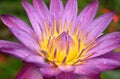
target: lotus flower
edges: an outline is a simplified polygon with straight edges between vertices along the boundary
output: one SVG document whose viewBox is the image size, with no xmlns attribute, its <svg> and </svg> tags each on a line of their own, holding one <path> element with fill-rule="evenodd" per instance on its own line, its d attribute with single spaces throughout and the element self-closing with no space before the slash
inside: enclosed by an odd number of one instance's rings
<svg viewBox="0 0 120 79">
<path fill-rule="evenodd" d="M 31 27 L 26 23 L 22 20 L 14 16 L 8 15 L 1 15 L 1 18 L 3 22 L 10 30 L 20 41 L 20 43 L 6 41 L 4 40 L 0 40 L 0 51 L 1 51 L 7 54 L 10 54 L 26 62 L 27 64 L 21 71 L 17 76 L 16 79 L 100 79 L 100 74 L 102 71 L 114 69 L 120 67 L 120 53 L 113 52 L 114 49 L 120 46 L 120 32 L 114 32 L 103 36 L 103 32 L 107 27 L 111 21 L 115 13 L 111 12 L 103 15 L 99 17 L 94 19 L 95 16 L 98 8 L 98 0 L 94 0 L 87 6 L 78 14 L 77 1 L 78 0 L 68 0 L 64 8 L 62 1 L 63 0 L 50 0 L 50 7 L 49 11 L 43 0 L 33 0 L 33 5 L 32 5 L 28 2 L 26 0 L 22 0 L 22 4 L 28 16 L 31 23 L 32 27 Z"/>
</svg>

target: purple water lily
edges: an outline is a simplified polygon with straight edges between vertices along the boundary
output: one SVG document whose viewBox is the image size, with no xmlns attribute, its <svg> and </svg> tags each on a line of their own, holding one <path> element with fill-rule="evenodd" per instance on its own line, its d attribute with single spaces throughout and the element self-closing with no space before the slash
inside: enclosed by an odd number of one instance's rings
<svg viewBox="0 0 120 79">
<path fill-rule="evenodd" d="M 102 71 L 114 69 L 120 67 L 120 53 L 113 52 L 111 51 L 120 46 L 120 32 L 116 32 L 103 36 L 103 32 L 111 21 L 113 17 L 114 13 L 110 12 L 112 13 L 105 14 L 95 19 L 94 18 L 96 14 L 98 7 L 98 0 L 94 0 L 78 14 L 77 1 L 78 0 L 68 0 L 64 8 L 62 1 L 63 0 L 50 0 L 50 9 L 49 11 L 47 7 L 43 1 L 44 0 L 33 0 L 33 5 L 32 5 L 25 0 L 22 0 L 22 4 L 28 16 L 31 23 L 32 27 L 31 27 L 26 23 L 22 20 L 14 16 L 8 15 L 1 15 L 1 18 L 4 24 L 7 25 L 11 32 L 19 39 L 21 43 L 12 42 L 1 40 L 0 41 L 0 51 L 7 53 L 5 54 L 10 54 L 15 56 L 26 62 L 27 64 L 21 71 L 17 76 L 16 79 L 100 79 L 100 74 Z"/>
</svg>

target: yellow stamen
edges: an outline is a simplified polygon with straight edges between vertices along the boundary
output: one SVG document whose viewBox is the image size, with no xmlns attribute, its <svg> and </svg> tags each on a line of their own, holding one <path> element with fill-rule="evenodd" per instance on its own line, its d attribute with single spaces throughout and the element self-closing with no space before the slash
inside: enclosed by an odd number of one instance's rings
<svg viewBox="0 0 120 79">
<path fill-rule="evenodd" d="M 63 32 L 62 31 L 62 20 L 59 20 L 59 24 L 58 29 L 59 27 L 59 33 Z"/>
<path fill-rule="evenodd" d="M 49 32 L 47 23 L 44 21 L 44 25 L 47 36 L 50 37 L 50 32 Z"/>
<path fill-rule="evenodd" d="M 42 40 L 39 41 L 39 44 L 41 48 L 40 52 L 36 51 L 36 52 L 40 53 L 40 56 L 44 57 L 46 61 L 47 62 L 55 66 L 64 65 L 77 65 L 82 64 L 88 61 L 85 61 L 92 55 L 93 55 L 93 53 L 91 54 L 87 54 L 88 51 L 97 45 L 95 42 L 95 39 L 94 39 L 91 41 L 87 43 L 86 44 L 89 34 L 87 35 L 80 30 L 80 26 L 79 25 L 77 26 L 75 31 L 74 34 L 71 34 L 71 32 L 73 28 L 73 22 L 69 22 L 71 23 L 69 25 L 67 30 L 67 22 L 64 22 L 64 24 L 62 24 L 62 20 L 59 20 L 58 24 L 55 19 L 53 22 L 53 26 L 51 26 L 49 27 L 46 22 L 44 22 L 45 32 L 46 33 L 42 32 Z M 65 26 L 62 26 L 63 25 Z"/>
<path fill-rule="evenodd" d="M 70 34 L 72 30 L 73 24 L 74 23 L 70 22 L 70 25 L 68 29 L 68 33 Z"/>
<path fill-rule="evenodd" d="M 66 33 L 67 24 L 65 21 L 64 26 L 64 30 Z"/>
<path fill-rule="evenodd" d="M 57 36 L 58 35 L 57 28 L 57 24 L 55 19 L 54 21 L 54 26 L 53 24 L 54 30 L 54 36 Z"/>
</svg>

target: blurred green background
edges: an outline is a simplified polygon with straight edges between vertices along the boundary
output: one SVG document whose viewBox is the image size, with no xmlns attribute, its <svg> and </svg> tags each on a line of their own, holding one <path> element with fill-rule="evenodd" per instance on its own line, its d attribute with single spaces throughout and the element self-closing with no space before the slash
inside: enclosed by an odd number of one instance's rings
<svg viewBox="0 0 120 79">
<path fill-rule="evenodd" d="M 0 56 L 0 79 L 14 79 L 15 76 L 24 65 L 24 63 L 18 59 L 14 57 L 4 54 L 1 51 Z M 116 31 L 120 31 L 120 0 L 100 0 L 100 4 L 99 9 L 97 15 L 98 16 L 102 14 L 107 13 L 111 11 L 117 12 L 116 13 L 112 22 L 106 30 L 105 33 L 113 32 Z M 21 18 L 30 24 L 30 23 L 24 10 L 21 4 L 21 0 L 0 0 L 0 14 L 9 14 L 17 16 Z M 4 40 L 17 41 L 18 41 L 11 33 L 8 29 L 1 21 L 0 19 L 0 39 Z M 120 71 L 119 69 L 115 69 L 117 70 L 107 71 L 102 73 L 101 75 L 102 79 L 120 79 Z M 79 12 L 89 3 L 93 0 L 78 0 Z M 49 7 L 49 0 L 45 0 L 46 3 Z M 115 51 L 119 51 L 119 48 L 115 50 Z M 64 4 L 66 0 L 63 0 Z M 30 1 L 31 3 L 31 0 Z"/>
</svg>

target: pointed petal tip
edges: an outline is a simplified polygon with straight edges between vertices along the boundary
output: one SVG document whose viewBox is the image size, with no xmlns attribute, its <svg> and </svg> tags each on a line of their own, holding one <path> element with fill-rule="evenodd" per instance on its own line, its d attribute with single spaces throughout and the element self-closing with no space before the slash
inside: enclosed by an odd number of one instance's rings
<svg viewBox="0 0 120 79">
<path fill-rule="evenodd" d="M 92 0 L 95 2 L 100 2 L 97 0 Z"/>
<path fill-rule="evenodd" d="M 8 18 L 12 16 L 13 15 L 6 14 L 2 14 L 1 13 L 0 18 L 4 18 L 8 17 Z"/>
<path fill-rule="evenodd" d="M 22 4 L 26 1 L 28 0 L 22 0 L 22 2 L 21 0 Z"/>
<path fill-rule="evenodd" d="M 97 5 L 98 6 L 99 5 L 99 1 L 97 0 L 93 0 L 92 4 L 93 2 L 93 5 Z"/>
<path fill-rule="evenodd" d="M 4 14 L 1 14 L 0 17 L 1 20 L 3 20 Z"/>
<path fill-rule="evenodd" d="M 14 17 L 14 16 L 7 14 L 2 14 L 1 16 L 0 14 L 0 18 L 5 25 L 9 25 L 7 24 L 10 23 L 10 19 Z"/>
<path fill-rule="evenodd" d="M 1 19 L 7 16 L 7 14 L 1 14 L 0 17 Z"/>
<path fill-rule="evenodd" d="M 26 0 L 22 0 L 22 2 L 28 1 Z"/>
<path fill-rule="evenodd" d="M 23 6 L 27 3 L 27 0 L 23 0 L 21 1 Z"/>
<path fill-rule="evenodd" d="M 110 12 L 106 14 L 113 19 L 113 18 L 115 14 L 115 12 Z"/>
<path fill-rule="evenodd" d="M 112 11 L 114 12 L 109 12 L 114 16 L 116 12 Z"/>
<path fill-rule="evenodd" d="M 4 16 L 6 14 L 0 14 L 0 17 Z"/>
<path fill-rule="evenodd" d="M 99 4 L 99 1 L 97 0 L 93 0 L 90 4 L 90 6 L 94 6 L 94 8 L 98 8 Z"/>
<path fill-rule="evenodd" d="M 6 19 L 7 20 L 10 16 L 11 15 L 6 14 L 2 14 L 1 13 L 0 18 L 3 22 L 4 24 Z"/>
<path fill-rule="evenodd" d="M 99 4 L 99 1 L 97 0 L 93 0 L 92 2 L 88 4 L 90 8 L 92 6 L 97 6 L 93 8 L 98 8 Z"/>
</svg>

